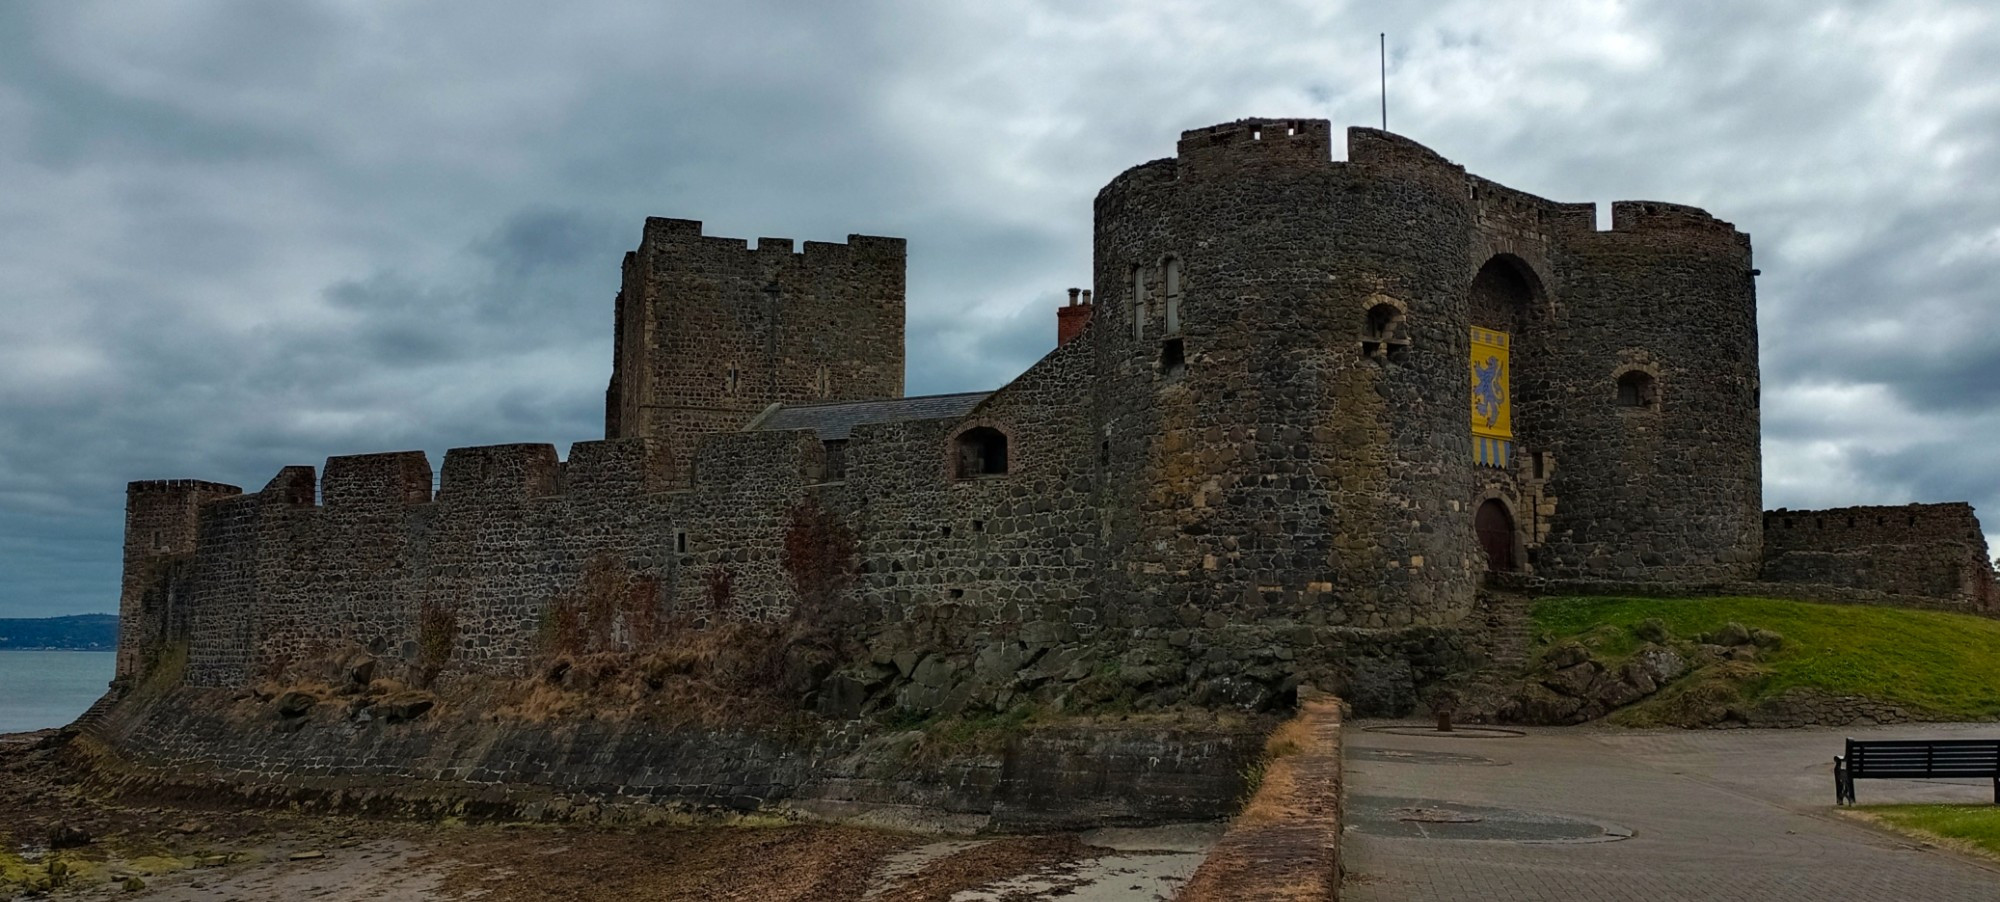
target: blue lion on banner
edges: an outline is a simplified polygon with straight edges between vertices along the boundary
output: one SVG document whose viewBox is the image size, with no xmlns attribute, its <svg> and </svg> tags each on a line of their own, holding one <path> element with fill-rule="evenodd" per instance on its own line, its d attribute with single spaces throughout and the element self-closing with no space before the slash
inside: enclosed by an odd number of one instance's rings
<svg viewBox="0 0 2000 902">
<path fill-rule="evenodd" d="M 1505 399 L 1505 388 L 1501 362 L 1497 356 L 1489 356 L 1485 364 L 1474 364 L 1475 413 L 1485 418 L 1486 425 L 1491 426 L 1496 422 Z"/>
</svg>

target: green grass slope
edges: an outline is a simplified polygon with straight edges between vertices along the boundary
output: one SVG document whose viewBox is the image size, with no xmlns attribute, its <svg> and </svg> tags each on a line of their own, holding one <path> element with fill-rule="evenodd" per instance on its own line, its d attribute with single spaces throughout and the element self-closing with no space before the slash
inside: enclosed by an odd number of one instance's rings
<svg viewBox="0 0 2000 902">
<path fill-rule="evenodd" d="M 1756 663 L 1759 674 L 1741 687 L 1751 702 L 1798 686 L 1835 695 L 1865 696 L 1944 720 L 2000 720 L 2000 620 L 1950 613 L 1867 606 L 1821 604 L 1761 598 L 1657 599 L 1580 597 L 1540 599 L 1531 607 L 1535 631 L 1544 645 L 1581 640 L 1605 657 L 1623 657 L 1643 644 L 1632 628 L 1651 618 L 1661 621 L 1676 637 L 1689 638 L 1715 631 L 1730 622 L 1783 635 L 1782 647 L 1762 653 Z"/>
<path fill-rule="evenodd" d="M 1896 829 L 1922 837 L 1938 840 L 1961 849 L 1994 858 L 2000 858 L 2000 807 L 1987 805 L 1971 806 L 1943 805 L 1892 805 L 1867 807 L 1860 812 Z"/>
</svg>

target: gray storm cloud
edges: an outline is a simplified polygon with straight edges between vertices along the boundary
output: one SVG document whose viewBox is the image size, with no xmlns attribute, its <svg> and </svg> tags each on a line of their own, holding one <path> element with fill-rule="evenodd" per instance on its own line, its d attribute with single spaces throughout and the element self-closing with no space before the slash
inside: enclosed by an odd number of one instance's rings
<svg viewBox="0 0 2000 902">
<path fill-rule="evenodd" d="M 2000 380 L 2000 181 L 2000 89 L 1979 62 L 2000 57 L 1995 14 L 1980 2 L 1768 3 L 1291 3 L 659 3 L 573 8 L 511 2 L 392 4 L 123 1 L 0 6 L 0 397 L 0 617 L 114 609 L 124 481 L 184 475 L 259 486 L 282 465 L 361 451 L 594 438 L 598 433 L 618 264 L 648 214 L 703 219 L 710 234 L 839 240 L 852 231 L 910 238 L 910 391 L 991 388 L 1053 345 L 1053 307 L 1089 274 L 1091 198 L 1123 167 L 1170 154 L 1179 130 L 1251 115 L 1321 116 L 1344 126 L 1376 120 L 1376 32 L 1390 32 L 1390 125 L 1488 177 L 1563 201 L 1654 198 L 1699 204 L 1753 234 L 1759 261 L 1765 383 L 1767 507 L 1969 499 L 2000 525 Z"/>
</svg>

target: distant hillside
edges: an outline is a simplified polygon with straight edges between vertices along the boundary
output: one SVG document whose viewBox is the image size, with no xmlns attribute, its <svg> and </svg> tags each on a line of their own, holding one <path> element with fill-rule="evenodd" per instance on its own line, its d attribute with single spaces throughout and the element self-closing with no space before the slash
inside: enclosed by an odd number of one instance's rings
<svg viewBox="0 0 2000 902">
<path fill-rule="evenodd" d="M 112 651 L 116 649 L 118 616 L 106 614 L 89 614 L 49 618 L 19 619 L 0 618 L 0 649 L 55 649 Z"/>
</svg>

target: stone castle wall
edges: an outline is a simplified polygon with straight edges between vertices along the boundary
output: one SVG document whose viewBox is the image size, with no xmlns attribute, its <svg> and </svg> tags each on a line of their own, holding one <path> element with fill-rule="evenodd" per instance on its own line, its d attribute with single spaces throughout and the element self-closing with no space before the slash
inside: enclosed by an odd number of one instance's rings
<svg viewBox="0 0 2000 902">
<path fill-rule="evenodd" d="M 1946 607 L 1981 613 L 2000 611 L 2000 592 L 1996 592 L 1994 570 L 1980 525 L 1969 503 L 1862 506 L 1822 510 L 1778 510 L 1765 513 L 1763 577 L 1766 581 L 1831 587 L 1946 602 Z"/>
<path fill-rule="evenodd" d="M 1614 204 L 1612 229 L 1598 231 L 1592 205 L 1555 203 L 1480 179 L 1414 142 L 1368 128 L 1348 131 L 1347 162 L 1333 162 L 1328 122 L 1251 119 L 1183 133 L 1176 157 L 1128 169 L 1096 198 L 1095 293 L 1089 325 L 963 417 L 860 423 L 837 447 L 810 431 L 741 431 L 771 404 L 901 395 L 903 242 L 852 235 L 846 245 L 716 239 L 690 221 L 649 219 L 640 249 L 626 257 L 605 441 L 576 444 L 565 462 L 546 444 L 451 450 L 434 497 L 428 459 L 416 452 L 332 458 L 323 473 L 289 467 L 255 495 L 208 483 L 134 483 L 128 524 L 125 676 L 141 668 L 140 648 L 188 640 L 193 683 L 229 687 L 343 643 L 450 672 L 518 675 L 548 653 L 553 609 L 587 595 L 616 596 L 621 624 L 655 618 L 777 620 L 809 601 L 852 613 L 868 655 L 830 675 L 817 704 L 842 717 L 892 706 L 928 713 L 1017 703 L 1281 706 L 1303 682 L 1341 693 L 1365 712 L 1407 712 L 1422 684 L 1476 664 L 1490 618 L 1474 600 L 1487 560 L 1474 539 L 1473 509 L 1497 500 L 1514 514 L 1520 560 L 1540 578 L 1688 585 L 1754 580 L 1762 541 L 1753 274 L 1746 235 L 1696 209 L 1642 201 Z M 1514 335 L 1517 452 L 1508 468 L 1473 465 L 1467 367 L 1474 324 Z M 852 574 L 825 600 L 799 581 L 792 535 L 804 510 L 851 539 Z M 1766 575 L 1834 555 L 1856 583 L 1908 569 L 1901 591 L 1945 591 L 1945 578 L 1837 550 L 1801 549 L 1775 557 Z M 960 473 L 958 443 L 977 429 L 1005 437 L 1006 473 Z M 1619 379 L 1638 374 L 1648 389 L 1623 399 Z M 631 644 L 638 626 L 619 626 L 610 639 Z"/>
</svg>

